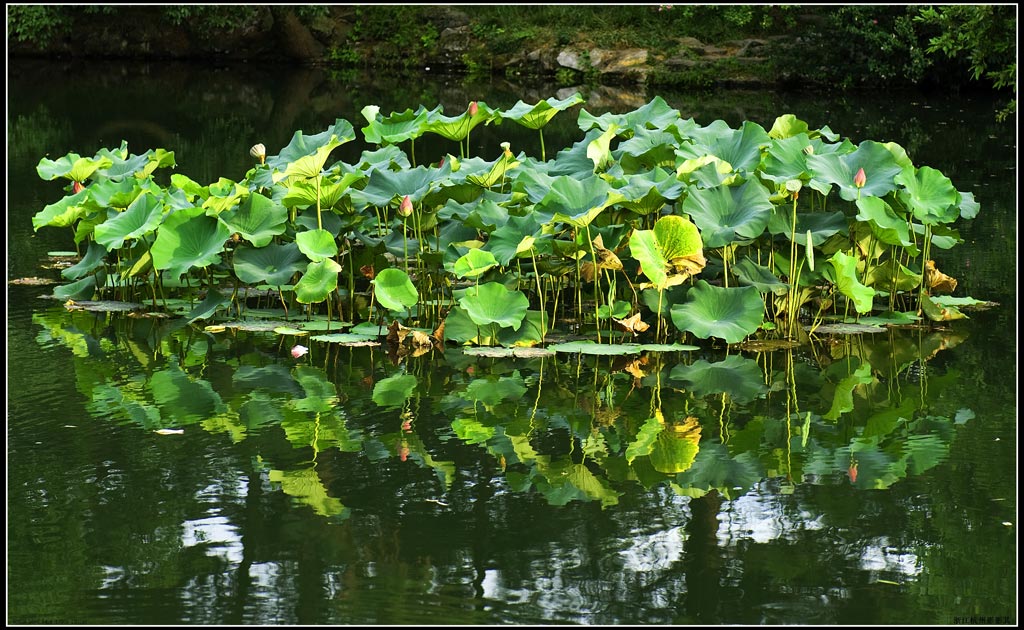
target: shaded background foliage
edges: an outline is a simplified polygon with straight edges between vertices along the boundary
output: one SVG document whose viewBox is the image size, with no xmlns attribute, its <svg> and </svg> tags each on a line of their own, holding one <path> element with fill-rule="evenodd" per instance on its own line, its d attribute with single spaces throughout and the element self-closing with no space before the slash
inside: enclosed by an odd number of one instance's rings
<svg viewBox="0 0 1024 630">
<path fill-rule="evenodd" d="M 338 6 L 182 5 L 155 7 L 126 6 L 8 5 L 8 44 L 10 55 L 157 58 L 215 58 L 314 63 L 338 68 L 377 67 L 421 70 L 430 63 L 456 73 L 485 74 L 509 71 L 503 62 L 517 53 L 570 46 L 649 49 L 653 66 L 684 50 L 680 39 L 694 36 L 710 46 L 753 37 L 768 42 L 767 62 L 757 78 L 767 84 L 783 82 L 845 88 L 920 85 L 944 89 L 987 87 L 1012 93 L 1002 116 L 1015 112 L 1016 72 L 1016 5 L 905 6 L 901 5 L 681 5 L 565 6 L 481 6 L 467 12 L 456 6 Z M 654 68 L 648 83 L 704 85 L 729 78 L 730 66 L 724 62 L 709 75 Z M 442 33 L 456 27 L 463 42 L 442 49 Z M 542 70 L 519 67 L 515 71 L 554 74 L 568 69 Z M 592 82 L 598 77 L 584 73 L 583 78 Z"/>
</svg>

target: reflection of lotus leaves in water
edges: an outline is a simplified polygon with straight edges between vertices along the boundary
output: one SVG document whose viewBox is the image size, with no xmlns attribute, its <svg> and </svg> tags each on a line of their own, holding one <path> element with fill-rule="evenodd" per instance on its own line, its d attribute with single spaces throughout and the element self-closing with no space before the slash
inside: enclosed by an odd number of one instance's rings
<svg viewBox="0 0 1024 630">
<path fill-rule="evenodd" d="M 701 427 L 696 418 L 690 415 L 681 423 L 666 424 L 665 428 L 658 436 L 652 448 L 650 455 L 650 462 L 656 470 L 663 473 L 672 474 L 683 472 L 691 467 L 699 450 L 699 443 L 701 436 Z"/>
</svg>

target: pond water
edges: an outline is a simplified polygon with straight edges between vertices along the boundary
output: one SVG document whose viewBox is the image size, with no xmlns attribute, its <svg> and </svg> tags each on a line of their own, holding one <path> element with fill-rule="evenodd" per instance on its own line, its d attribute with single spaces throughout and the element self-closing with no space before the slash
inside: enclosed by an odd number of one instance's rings
<svg viewBox="0 0 1024 630">
<path fill-rule="evenodd" d="M 936 93 L 830 93 L 815 91 L 658 92 L 673 107 L 702 124 L 751 120 L 767 128 L 784 112 L 847 137 L 900 143 L 915 162 L 937 168 L 982 204 L 978 218 L 957 224 L 964 244 L 935 254 L 941 268 L 959 279 L 958 294 L 1001 304 L 947 325 L 832 338 L 790 350 L 699 350 L 618 357 L 567 353 L 530 358 L 470 356 L 458 347 L 397 360 L 380 347 L 344 347 L 311 341 L 309 355 L 291 357 L 292 337 L 240 328 L 216 335 L 181 322 L 66 310 L 46 286 L 8 286 L 8 623 L 21 624 L 913 624 L 1016 623 L 1016 277 L 1016 150 L 1013 123 L 995 123 L 996 102 L 989 96 Z M 339 117 L 361 127 L 361 107 L 376 103 L 383 113 L 439 104 L 456 113 L 473 99 L 504 108 L 557 95 L 558 87 L 343 75 L 285 68 L 14 61 L 8 67 L 8 279 L 60 274 L 40 267 L 49 251 L 74 249 L 69 230 L 32 230 L 31 216 L 65 194 L 34 171 L 40 157 L 93 152 L 127 140 L 134 153 L 159 147 L 175 151 L 179 171 L 202 183 L 245 175 L 252 143 L 282 148 L 296 129 L 317 134 Z M 497 155 L 502 140 L 536 153 L 536 135 L 509 123 L 472 135 L 477 151 Z M 583 104 L 591 113 L 632 111 L 656 94 L 606 89 Z M 581 137 L 573 114 L 557 118 L 544 133 L 547 148 L 567 146 Z M 339 147 L 339 159 L 353 158 L 365 147 Z"/>
</svg>

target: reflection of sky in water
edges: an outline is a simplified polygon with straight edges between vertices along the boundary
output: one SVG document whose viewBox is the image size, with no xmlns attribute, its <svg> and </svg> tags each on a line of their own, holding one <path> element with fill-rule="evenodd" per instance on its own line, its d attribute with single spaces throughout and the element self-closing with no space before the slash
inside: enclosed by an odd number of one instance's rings
<svg viewBox="0 0 1024 630">
<path fill-rule="evenodd" d="M 682 557 L 686 533 L 681 525 L 667 530 L 644 536 L 638 535 L 632 542 L 630 547 L 620 552 L 623 559 L 623 568 L 639 572 L 665 570 Z"/>
<path fill-rule="evenodd" d="M 816 515 L 798 507 L 793 510 L 785 510 L 791 500 L 771 494 L 770 490 L 764 488 L 762 482 L 751 492 L 723 505 L 718 517 L 720 523 L 718 533 L 719 542 L 723 545 L 734 544 L 744 539 L 750 539 L 758 543 L 767 543 L 781 538 L 795 540 L 800 530 L 822 530 L 821 515 Z"/>
<path fill-rule="evenodd" d="M 921 573 L 922 567 L 917 554 L 902 552 L 897 548 L 889 545 L 887 537 L 882 536 L 868 542 L 866 547 L 862 550 L 860 558 L 860 566 L 863 570 L 875 572 L 898 573 L 909 576 L 915 576 Z"/>
</svg>

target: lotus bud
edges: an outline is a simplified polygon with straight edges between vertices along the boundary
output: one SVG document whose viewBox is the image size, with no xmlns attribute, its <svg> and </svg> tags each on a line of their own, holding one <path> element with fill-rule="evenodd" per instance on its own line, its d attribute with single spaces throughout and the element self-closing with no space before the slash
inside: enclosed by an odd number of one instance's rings
<svg viewBox="0 0 1024 630">
<path fill-rule="evenodd" d="M 814 153 L 814 148 L 811 144 L 803 148 L 803 150 L 805 154 L 809 155 L 813 155 Z"/>
<path fill-rule="evenodd" d="M 80 192 L 84 189 L 84 186 L 79 182 L 74 180 L 73 185 L 73 193 L 76 194 Z"/>
<path fill-rule="evenodd" d="M 470 117 L 475 117 L 478 112 L 478 105 L 476 101 L 474 101 L 469 103 L 468 112 Z"/>
<path fill-rule="evenodd" d="M 401 216 L 406 217 L 410 216 L 413 212 L 413 205 L 410 197 L 407 195 L 403 197 L 398 212 Z"/>
<path fill-rule="evenodd" d="M 510 150 L 510 142 L 505 141 L 507 142 L 503 142 L 499 145 L 502 147 L 505 156 L 511 158 L 512 154 Z"/>
<path fill-rule="evenodd" d="M 858 189 L 863 187 L 866 183 L 866 175 L 863 168 L 860 168 L 853 178 L 853 183 Z"/>
<path fill-rule="evenodd" d="M 294 358 L 298 359 L 308 353 L 308 348 L 304 346 L 300 345 L 296 345 L 291 348 L 291 354 Z"/>
<path fill-rule="evenodd" d="M 249 151 L 251 156 L 260 160 L 260 164 L 265 164 L 266 152 L 266 148 L 264 144 L 259 143 L 252 146 Z"/>
</svg>

